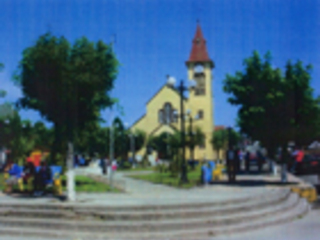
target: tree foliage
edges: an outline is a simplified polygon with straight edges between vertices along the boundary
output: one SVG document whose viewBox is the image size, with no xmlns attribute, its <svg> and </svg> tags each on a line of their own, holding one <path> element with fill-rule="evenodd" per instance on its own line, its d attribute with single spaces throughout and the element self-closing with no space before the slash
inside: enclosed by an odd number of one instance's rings
<svg viewBox="0 0 320 240">
<path fill-rule="evenodd" d="M 221 129 L 213 131 L 211 140 L 210 141 L 212 145 L 212 148 L 217 152 L 217 156 L 219 160 L 220 158 L 220 154 L 219 154 L 221 150 L 225 150 L 229 147 L 232 147 L 237 148 L 239 144 L 241 137 L 240 139 L 240 135 L 238 132 L 231 128 L 226 128 L 228 129 Z"/>
<path fill-rule="evenodd" d="M 319 130 L 318 126 L 320 113 L 319 108 L 319 104 L 313 96 L 312 89 L 310 86 L 311 76 L 310 77 L 311 65 L 305 66 L 299 61 L 293 64 L 288 60 L 284 75 L 280 69 L 272 66 L 270 53 L 267 53 L 262 60 L 258 53 L 254 52 L 252 57 L 244 60 L 244 70 L 236 72 L 235 76 L 227 75 L 224 81 L 224 91 L 232 96 L 228 100 L 231 104 L 239 106 L 238 117 L 238 124 L 242 133 L 246 134 L 253 139 L 259 140 L 273 153 L 276 147 L 285 145 L 290 141 L 294 141 L 299 144 L 307 144 L 318 136 Z"/>
<path fill-rule="evenodd" d="M 0 98 L 4 98 L 6 95 L 6 91 L 5 91 L 1 89 L 0 90 Z M 4 67 L 4 66 L 1 62 L 0 65 L 0 73 L 1 71 Z"/>
<path fill-rule="evenodd" d="M 17 162 L 24 163 L 26 157 L 35 149 L 44 150 L 48 150 L 52 142 L 52 131 L 46 127 L 43 123 L 39 122 L 33 124 L 28 120 L 22 120 L 18 112 L 14 110 L 14 113 L 8 116 L 0 118 L 0 126 L 1 130 L 0 139 L 0 146 L 7 148 L 11 151 L 10 157 L 12 161 Z"/>
<path fill-rule="evenodd" d="M 86 129 L 80 133 L 80 135 L 76 137 L 75 144 L 76 151 L 83 154 L 91 156 L 105 157 L 109 157 L 110 153 L 110 127 L 103 127 L 96 123 L 93 124 L 89 125 L 88 124 Z M 128 154 L 131 149 L 131 141 L 134 141 L 134 146 L 135 151 L 139 151 L 143 147 L 145 143 L 146 136 L 145 132 L 141 130 L 131 131 L 129 129 L 125 129 L 124 125 L 120 118 L 116 117 L 113 122 L 113 141 L 114 157 L 117 158 L 127 159 Z M 133 136 L 130 135 L 133 134 Z"/>
<path fill-rule="evenodd" d="M 226 148 L 227 147 L 228 139 L 228 133 L 225 129 L 221 129 L 219 130 L 213 131 L 212 136 L 211 142 L 213 149 L 217 152 L 217 156 L 219 160 L 220 158 L 220 154 L 219 156 L 220 151 Z"/>
<path fill-rule="evenodd" d="M 154 136 L 149 139 L 149 141 L 148 145 L 158 152 L 159 157 L 165 159 L 172 159 L 179 154 L 179 150 L 182 148 L 181 133 L 181 132 L 177 130 L 172 133 L 164 132 L 157 136 Z M 193 151 L 195 147 L 202 145 L 204 142 L 205 136 L 201 129 L 200 128 L 196 128 L 194 132 L 189 131 L 189 133 L 184 137 L 186 137 L 185 142 L 185 146 L 189 148 L 191 152 Z"/>
<path fill-rule="evenodd" d="M 72 45 L 63 37 L 58 38 L 49 34 L 45 34 L 38 39 L 35 45 L 25 49 L 15 79 L 22 89 L 23 97 L 18 101 L 18 105 L 27 109 L 34 109 L 38 111 L 44 119 L 54 123 L 55 137 L 55 144 L 54 151 L 62 151 L 66 141 L 71 140 L 89 125 L 100 120 L 100 110 L 111 106 L 114 101 L 108 94 L 113 87 L 117 72 L 118 63 L 113 53 L 111 46 L 99 41 L 95 43 L 89 41 L 84 37 L 78 40 Z"/>
</svg>

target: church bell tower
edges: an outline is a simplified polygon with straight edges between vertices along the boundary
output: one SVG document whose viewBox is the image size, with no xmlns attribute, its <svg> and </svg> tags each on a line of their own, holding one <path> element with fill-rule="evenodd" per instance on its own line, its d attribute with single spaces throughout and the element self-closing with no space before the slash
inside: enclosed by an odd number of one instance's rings
<svg viewBox="0 0 320 240">
<path fill-rule="evenodd" d="M 195 151 L 195 155 L 196 159 L 204 159 L 202 158 L 213 160 L 215 156 L 210 142 L 214 128 L 213 111 L 213 104 L 212 85 L 213 77 L 212 70 L 214 67 L 214 62 L 209 57 L 206 46 L 206 41 L 203 36 L 201 28 L 198 22 L 195 35 L 192 42 L 192 47 L 189 59 L 186 62 L 188 73 L 188 79 L 193 81 L 194 84 L 189 88 L 189 104 L 193 117 L 197 116 L 199 118 L 194 123 L 193 130 L 196 127 L 200 127 L 205 134 L 205 144 Z"/>
</svg>

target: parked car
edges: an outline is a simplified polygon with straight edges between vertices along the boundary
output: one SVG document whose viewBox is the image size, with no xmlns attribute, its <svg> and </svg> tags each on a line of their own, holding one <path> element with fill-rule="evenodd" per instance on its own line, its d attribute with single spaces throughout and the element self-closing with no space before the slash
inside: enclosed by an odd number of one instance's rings
<svg viewBox="0 0 320 240">
<path fill-rule="evenodd" d="M 295 175 L 311 175 L 315 174 L 316 175 L 320 175 L 320 156 L 316 155 L 308 154 L 306 154 L 303 159 L 302 161 L 297 163 L 295 171 Z"/>
</svg>

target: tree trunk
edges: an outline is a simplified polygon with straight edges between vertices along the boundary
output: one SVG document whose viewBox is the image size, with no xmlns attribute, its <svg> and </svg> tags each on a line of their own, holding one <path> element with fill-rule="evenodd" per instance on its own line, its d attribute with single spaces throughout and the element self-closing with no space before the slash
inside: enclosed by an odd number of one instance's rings
<svg viewBox="0 0 320 240">
<path fill-rule="evenodd" d="M 216 149 L 217 153 L 217 160 L 220 160 L 220 153 L 219 155 L 220 151 L 219 150 L 221 149 Z"/>
<path fill-rule="evenodd" d="M 67 197 L 69 201 L 75 201 L 76 196 L 75 195 L 75 181 L 74 172 L 73 153 L 73 144 L 72 142 L 68 142 L 67 168 Z"/>
<path fill-rule="evenodd" d="M 64 152 L 63 149 L 64 148 L 62 145 L 63 141 L 61 136 L 63 135 L 62 131 L 61 126 L 56 123 L 55 122 L 54 129 L 54 139 L 51 153 L 50 154 L 50 159 L 52 164 L 62 164 L 65 166 L 62 162 L 58 162 L 57 154 L 59 153 L 63 155 L 64 155 L 63 152 Z"/>
</svg>

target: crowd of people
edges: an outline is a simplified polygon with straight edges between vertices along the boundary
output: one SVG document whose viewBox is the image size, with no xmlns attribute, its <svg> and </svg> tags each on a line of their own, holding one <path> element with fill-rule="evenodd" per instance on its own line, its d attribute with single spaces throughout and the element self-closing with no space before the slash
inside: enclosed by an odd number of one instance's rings
<svg viewBox="0 0 320 240">
<path fill-rule="evenodd" d="M 259 147 L 259 143 L 255 143 L 254 145 L 250 146 L 245 149 L 237 149 L 231 146 L 227 151 L 226 154 L 226 162 L 227 170 L 229 181 L 234 182 L 236 179 L 236 175 L 241 169 L 241 165 L 245 165 L 245 171 L 249 173 L 251 163 L 255 163 L 256 164 L 258 168 L 258 172 L 261 172 L 262 170 L 263 163 L 265 162 L 265 157 L 266 153 L 265 153 L 264 149 L 263 149 Z"/>
<path fill-rule="evenodd" d="M 111 161 L 107 158 L 101 158 L 99 162 L 99 164 L 102 170 L 102 174 L 106 175 L 107 174 L 111 173 L 117 170 L 117 161 L 115 160 Z"/>
<path fill-rule="evenodd" d="M 51 172 L 50 167 L 48 167 L 45 161 L 41 161 L 40 166 L 36 167 L 34 166 L 33 162 L 30 161 L 25 164 L 21 173 L 20 167 L 16 164 L 9 160 L 6 164 L 4 168 L 4 172 L 8 174 L 9 177 L 6 181 L 6 188 L 4 192 L 11 193 L 14 185 L 17 185 L 19 180 L 22 180 L 24 185 L 31 185 L 31 189 L 28 189 L 30 194 L 37 196 L 44 194 L 46 191 L 46 187 L 47 183 L 51 178 Z"/>
</svg>

